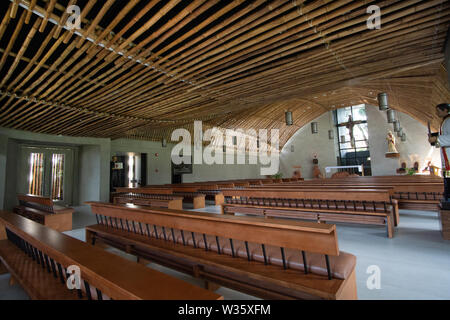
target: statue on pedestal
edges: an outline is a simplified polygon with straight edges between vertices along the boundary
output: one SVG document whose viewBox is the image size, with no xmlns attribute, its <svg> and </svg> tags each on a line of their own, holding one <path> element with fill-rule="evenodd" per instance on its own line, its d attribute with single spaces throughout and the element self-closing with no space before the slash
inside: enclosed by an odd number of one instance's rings
<svg viewBox="0 0 450 320">
<path fill-rule="evenodd" d="M 387 157 L 399 157 L 400 154 L 398 152 L 395 145 L 395 138 L 392 132 L 390 131 L 389 130 L 386 139 L 388 143 L 388 152 L 384 155 Z"/>
<path fill-rule="evenodd" d="M 314 166 L 313 167 L 313 178 L 318 179 L 322 179 L 323 177 L 323 176 L 319 167 L 318 164 L 317 154 L 314 154 L 313 162 Z"/>
</svg>

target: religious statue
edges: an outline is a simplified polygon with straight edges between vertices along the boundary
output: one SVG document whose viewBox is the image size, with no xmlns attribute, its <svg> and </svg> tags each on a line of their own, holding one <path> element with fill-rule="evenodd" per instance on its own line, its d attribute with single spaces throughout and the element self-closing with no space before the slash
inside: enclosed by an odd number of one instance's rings
<svg viewBox="0 0 450 320">
<path fill-rule="evenodd" d="M 352 117 L 350 114 L 348 117 L 348 122 L 339 124 L 338 126 L 345 126 L 348 130 L 349 131 L 351 147 L 354 148 L 355 148 L 355 141 L 354 134 L 353 130 L 355 125 L 363 123 L 363 121 L 353 121 Z"/>
<path fill-rule="evenodd" d="M 439 168 L 433 165 L 431 161 L 428 161 L 427 165 L 422 171 L 423 173 L 428 172 L 433 176 L 439 176 Z"/>
<path fill-rule="evenodd" d="M 402 162 L 401 164 L 401 168 L 399 168 L 395 171 L 399 174 L 406 174 L 407 169 L 407 165 L 406 162 Z"/>
<path fill-rule="evenodd" d="M 292 179 L 293 178 L 302 178 L 301 171 L 300 172 L 301 167 L 300 164 L 299 166 L 295 166 L 292 168 L 296 169 L 293 173 Z"/>
<path fill-rule="evenodd" d="M 318 164 L 317 154 L 314 154 L 313 162 L 314 166 L 313 167 L 313 178 L 318 179 L 322 179 L 323 177 L 323 176 L 319 167 Z"/>
<path fill-rule="evenodd" d="M 387 137 L 386 139 L 388 142 L 388 153 L 394 153 L 398 154 L 398 152 L 395 145 L 395 138 L 391 131 L 388 131 Z"/>
</svg>

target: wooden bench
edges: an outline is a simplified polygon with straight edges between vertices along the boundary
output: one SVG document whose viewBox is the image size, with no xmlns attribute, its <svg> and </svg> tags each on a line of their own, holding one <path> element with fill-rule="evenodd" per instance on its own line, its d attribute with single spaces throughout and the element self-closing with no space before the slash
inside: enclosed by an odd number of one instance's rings
<svg viewBox="0 0 450 320">
<path fill-rule="evenodd" d="M 53 300 L 82 299 L 104 300 L 111 299 L 117 300 L 134 299 L 174 299 L 179 300 L 204 299 L 221 299 L 221 296 L 178 279 L 169 276 L 95 247 L 30 220 L 6 211 L 0 211 L 0 265 L 10 273 L 12 278 L 12 283 L 16 282 L 20 284 L 27 293 L 31 299 L 49 299 Z M 78 266 L 80 271 L 80 289 L 69 290 L 66 284 L 70 275 L 68 271 L 70 266 Z"/>
<path fill-rule="evenodd" d="M 406 177 L 396 178 L 398 177 L 370 177 L 379 179 L 362 179 L 354 178 L 326 179 L 319 181 L 307 181 L 300 183 L 294 185 L 311 186 L 324 186 L 347 187 L 353 188 L 368 187 L 389 187 L 394 189 L 393 199 L 397 200 L 400 209 L 420 210 L 431 211 L 438 211 L 438 205 L 443 195 L 443 184 L 442 179 L 436 178 L 427 178 L 409 179 Z M 294 184 L 288 184 L 291 186 Z"/>
<path fill-rule="evenodd" d="M 273 299 L 357 299 L 355 272 L 356 259 L 353 255 L 339 251 L 335 225 L 295 221 L 227 216 L 198 212 L 138 207 L 128 207 L 96 202 L 89 202 L 99 224 L 86 227 L 86 240 L 95 244 L 99 242 L 115 247 L 137 256 L 183 272 L 217 285 L 221 285 L 259 297 Z"/>
<path fill-rule="evenodd" d="M 239 213 L 271 217 L 298 218 L 320 222 L 327 221 L 382 225 L 386 226 L 388 238 L 392 238 L 394 234 L 394 228 L 398 223 L 398 212 L 395 208 L 396 202 L 391 199 L 389 190 L 378 189 L 374 190 L 370 189 L 309 189 L 299 190 L 284 188 L 243 188 L 223 190 L 225 202 L 222 206 L 222 214 L 229 214 Z"/>
<path fill-rule="evenodd" d="M 224 203 L 224 198 L 223 193 L 219 190 L 205 190 L 199 189 L 199 192 L 203 194 L 205 194 L 206 198 L 204 199 L 213 200 L 215 205 L 220 205 Z"/>
<path fill-rule="evenodd" d="M 155 207 L 175 209 L 182 209 L 183 200 L 183 196 L 171 195 L 165 195 L 138 193 L 116 193 L 113 197 L 113 204 L 130 204 L 146 206 Z"/>
<path fill-rule="evenodd" d="M 198 192 L 174 192 L 174 194 L 183 198 L 183 200 L 187 200 L 192 201 L 194 209 L 205 208 L 205 201 L 206 195 L 202 193 Z M 177 208 L 181 210 L 183 208 Z"/>
<path fill-rule="evenodd" d="M 19 205 L 13 208 L 13 212 L 20 215 L 61 232 L 65 231 L 72 230 L 72 217 L 74 210 L 73 208 L 54 205 L 52 200 L 50 198 L 31 195 L 24 195 L 20 194 L 16 196 L 18 197 Z"/>
</svg>

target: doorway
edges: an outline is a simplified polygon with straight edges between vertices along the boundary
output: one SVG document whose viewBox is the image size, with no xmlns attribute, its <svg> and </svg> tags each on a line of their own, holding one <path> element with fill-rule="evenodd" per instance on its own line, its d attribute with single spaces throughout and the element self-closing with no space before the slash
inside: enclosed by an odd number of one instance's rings
<svg viewBox="0 0 450 320">
<path fill-rule="evenodd" d="M 55 204 L 62 205 L 72 205 L 73 187 L 73 171 L 74 153 L 72 149 L 66 148 L 21 145 L 19 153 L 19 182 L 17 188 L 17 193 L 29 194 L 51 198 Z"/>
</svg>

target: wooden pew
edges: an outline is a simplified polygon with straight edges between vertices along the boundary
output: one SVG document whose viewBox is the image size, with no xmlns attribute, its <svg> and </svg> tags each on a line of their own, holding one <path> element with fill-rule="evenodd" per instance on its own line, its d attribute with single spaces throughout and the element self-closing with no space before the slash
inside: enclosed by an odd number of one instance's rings
<svg viewBox="0 0 450 320">
<path fill-rule="evenodd" d="M 355 272 L 356 259 L 353 255 L 339 251 L 335 225 L 295 221 L 227 216 L 198 212 L 138 207 L 128 207 L 96 202 L 89 202 L 99 224 L 86 227 L 86 240 L 93 243 L 99 242 L 124 250 L 129 253 L 189 274 L 207 281 L 264 298 L 276 299 L 357 299 Z"/>
<path fill-rule="evenodd" d="M 335 179 L 312 180 L 302 182 L 294 185 L 312 186 L 337 186 L 357 188 L 362 187 L 390 187 L 394 188 L 394 193 L 393 198 L 398 201 L 400 209 L 438 211 L 438 205 L 443 195 L 443 180 L 435 177 L 431 178 L 426 178 L 422 177 L 418 178 L 412 177 L 402 177 L 358 177 L 365 179 L 360 179 L 354 177 Z"/>
<path fill-rule="evenodd" d="M 331 192 L 336 190 L 341 191 L 339 188 L 342 187 L 346 189 L 359 190 L 370 190 L 374 191 L 379 190 L 382 192 L 388 191 L 389 195 L 391 199 L 390 201 L 393 208 L 394 220 L 394 226 L 398 226 L 400 222 L 399 207 L 399 202 L 395 197 L 395 188 L 392 186 L 358 186 L 346 185 L 345 187 L 340 185 L 326 185 L 328 184 L 318 186 L 316 185 L 290 184 L 274 184 L 268 185 L 254 186 L 248 187 L 254 190 L 261 189 L 265 190 L 270 189 L 290 190 L 303 191 L 322 191 L 327 190 Z"/>
<path fill-rule="evenodd" d="M 198 192 L 174 192 L 174 194 L 183 198 L 183 200 L 188 200 L 192 201 L 193 207 L 194 209 L 205 208 L 205 202 L 206 194 L 205 194 Z M 172 208 L 174 209 L 178 209 L 182 210 L 182 206 L 181 208 Z"/>
<path fill-rule="evenodd" d="M 174 209 L 182 209 L 183 197 L 178 195 L 166 195 L 139 193 L 116 193 L 113 197 L 113 204 L 130 204 L 146 206 L 155 207 Z"/>
<path fill-rule="evenodd" d="M 146 186 L 142 187 L 134 188 L 123 187 L 115 188 L 116 192 L 123 193 L 130 193 L 153 194 L 161 194 L 159 195 L 166 194 L 171 194 L 173 193 L 173 189 L 169 187 L 165 186 Z"/>
<path fill-rule="evenodd" d="M 395 206 L 390 196 L 389 190 L 378 189 L 374 190 L 370 189 L 311 189 L 299 190 L 283 188 L 245 188 L 243 189 L 232 189 L 222 190 L 225 197 L 225 202 L 222 206 L 222 214 L 233 214 L 238 213 L 256 215 L 267 217 L 281 217 L 314 220 L 318 222 L 328 221 L 382 225 L 386 226 L 388 238 L 392 238 L 394 234 L 394 228 L 398 223 Z"/>
<path fill-rule="evenodd" d="M 221 296 L 178 279 L 169 276 L 95 247 L 12 213 L 0 210 L 0 265 L 4 266 L 11 274 L 13 280 L 18 282 L 32 299 L 60 300 L 73 299 L 91 299 L 95 300 L 106 299 L 122 300 L 135 299 L 144 300 L 163 299 L 189 300 L 196 299 L 221 299 Z M 69 275 L 67 271 L 70 266 L 78 266 L 80 271 L 81 283 L 81 289 L 69 290 L 66 285 Z"/>
<path fill-rule="evenodd" d="M 52 200 L 47 197 L 43 197 L 32 195 L 25 195 L 19 194 L 17 197 L 19 201 L 19 205 L 13 208 L 13 212 L 49 227 L 61 232 L 65 231 L 72 230 L 72 217 L 74 210 L 73 208 L 54 205 Z"/>
</svg>

